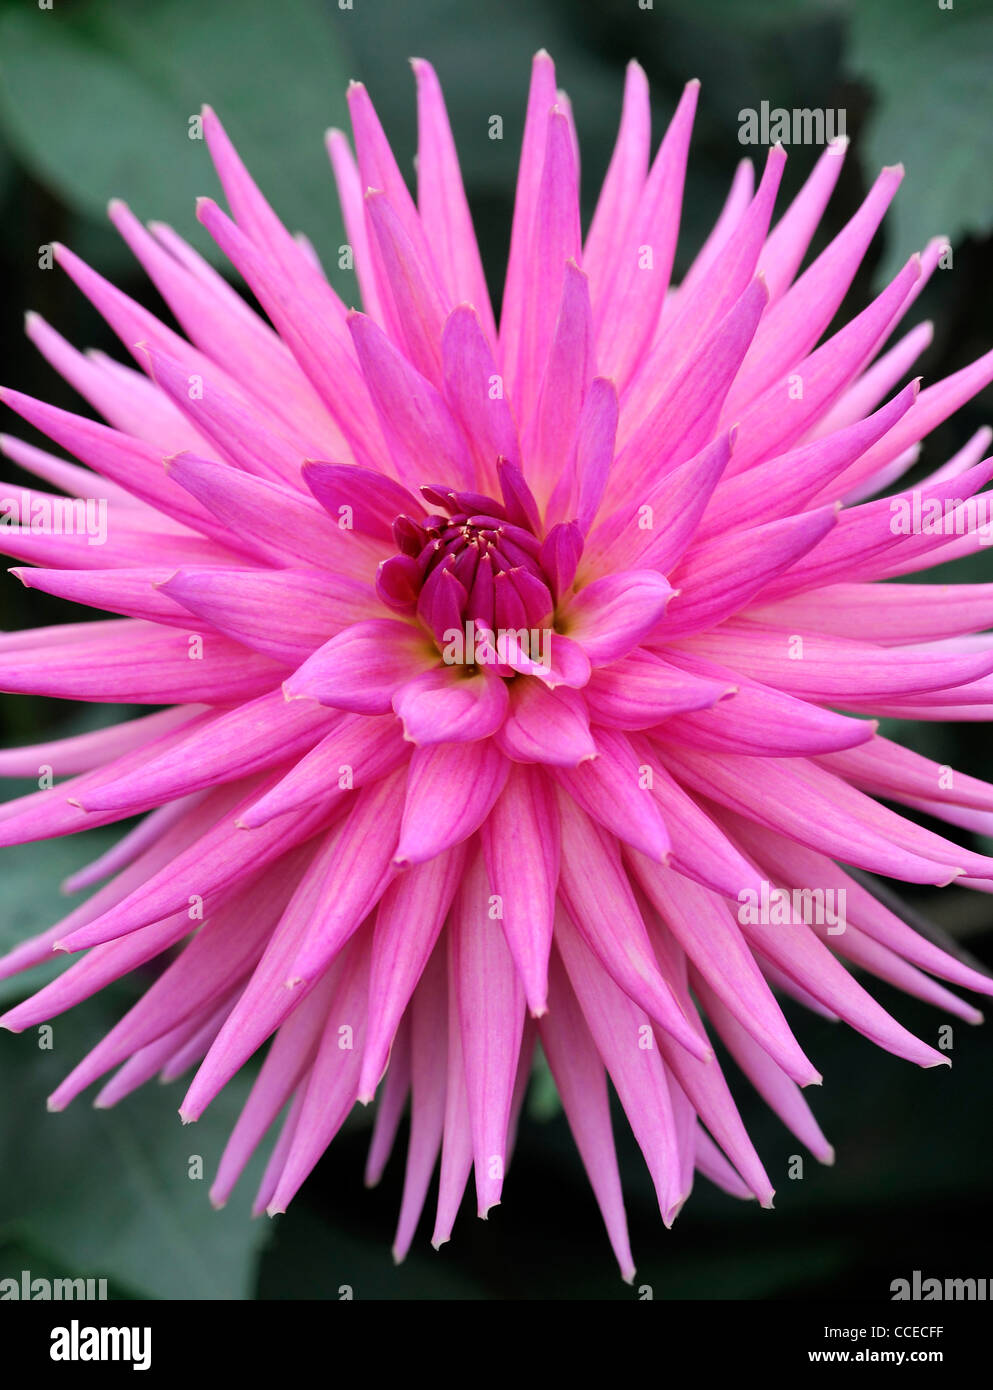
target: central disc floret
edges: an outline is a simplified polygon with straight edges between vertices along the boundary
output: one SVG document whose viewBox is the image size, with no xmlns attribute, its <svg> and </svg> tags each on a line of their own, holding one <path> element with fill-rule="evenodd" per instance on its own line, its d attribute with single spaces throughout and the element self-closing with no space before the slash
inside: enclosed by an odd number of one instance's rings
<svg viewBox="0 0 993 1390">
<path fill-rule="evenodd" d="M 426 507 L 433 509 L 418 519 L 403 513 L 392 523 L 398 553 L 380 566 L 376 584 L 382 601 L 396 611 L 416 615 L 441 645 L 450 641 L 452 629 L 464 630 L 470 622 L 477 634 L 550 628 L 555 602 L 554 587 L 543 567 L 539 517 L 530 494 L 509 487 L 505 469 L 500 471 L 505 495 L 501 503 L 487 496 L 435 485 L 420 488 Z"/>
</svg>

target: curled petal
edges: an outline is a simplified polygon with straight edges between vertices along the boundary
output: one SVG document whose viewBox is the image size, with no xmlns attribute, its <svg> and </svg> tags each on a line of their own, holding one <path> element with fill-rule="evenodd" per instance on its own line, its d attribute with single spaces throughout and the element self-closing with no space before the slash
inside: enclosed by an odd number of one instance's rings
<svg viewBox="0 0 993 1390">
<path fill-rule="evenodd" d="M 468 838 L 482 824 L 503 788 L 509 771 L 508 759 L 489 741 L 484 740 L 472 743 L 450 743 L 416 749 L 411 761 L 399 843 L 394 860 L 400 866 L 422 863 Z M 454 800 L 451 795 L 452 785 L 463 787 L 465 794 Z"/>
<path fill-rule="evenodd" d="M 620 573 L 593 581 L 568 602 L 561 614 L 564 633 L 584 650 L 592 665 L 601 666 L 624 656 L 643 641 L 660 622 L 674 593 L 664 577 L 650 569 Z"/>
<path fill-rule="evenodd" d="M 509 704 L 506 682 L 488 668 L 471 670 L 450 666 L 436 666 L 401 686 L 393 696 L 393 708 L 403 722 L 405 737 L 417 745 L 474 741 L 492 736 L 504 722 Z"/>
<path fill-rule="evenodd" d="M 421 629 L 402 622 L 384 619 L 375 619 L 352 625 L 319 649 L 283 684 L 286 699 L 312 699 L 329 706 L 360 713 L 381 714 L 391 710 L 393 696 L 404 683 L 438 665 L 438 652 Z"/>
<path fill-rule="evenodd" d="M 589 717 L 582 696 L 565 685 L 552 689 L 535 679 L 522 675 L 513 685 L 506 722 L 500 731 L 499 744 L 508 757 L 520 762 L 537 762 L 571 767 L 596 756 L 596 747 L 590 732 Z"/>
</svg>

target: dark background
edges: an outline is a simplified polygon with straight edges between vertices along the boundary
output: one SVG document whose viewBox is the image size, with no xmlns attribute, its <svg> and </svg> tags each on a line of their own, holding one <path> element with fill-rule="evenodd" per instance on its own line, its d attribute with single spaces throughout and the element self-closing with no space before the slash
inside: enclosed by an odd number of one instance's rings
<svg viewBox="0 0 993 1390">
<path fill-rule="evenodd" d="M 703 80 L 676 273 L 684 270 L 719 209 L 737 160 L 765 154 L 737 143 L 739 109 L 771 106 L 845 109 L 852 147 L 814 251 L 851 215 L 881 164 L 904 161 L 908 177 L 842 312 L 847 315 L 912 251 L 940 232 L 954 243 L 954 268 L 937 272 L 909 319 L 934 318 L 935 340 L 919 367 L 932 382 L 991 346 L 990 252 L 993 13 L 990 4 L 912 0 L 812 3 L 759 0 L 656 0 L 649 11 L 633 0 L 510 0 L 355 0 L 351 11 L 326 0 L 56 0 L 51 11 L 30 0 L 0 0 L 0 343 L 4 382 L 69 408 L 85 410 L 21 336 L 24 309 L 37 309 L 76 345 L 122 350 L 62 272 L 38 269 L 39 246 L 61 239 L 141 302 L 163 311 L 103 216 L 108 197 L 124 196 L 139 216 L 167 221 L 209 252 L 193 216 L 193 197 L 219 191 L 203 144 L 187 139 L 187 121 L 204 100 L 215 106 L 259 183 L 292 229 L 305 230 L 332 268 L 343 237 L 321 139 L 327 125 L 347 125 L 343 90 L 349 77 L 365 80 L 404 168 L 412 171 L 416 129 L 409 55 L 430 58 L 442 79 L 492 288 L 498 298 L 532 52 L 547 46 L 574 107 L 582 144 L 585 216 L 589 216 L 614 138 L 626 60 L 637 56 L 652 81 L 657 139 L 688 77 Z M 249 1179 L 223 1214 L 210 1211 L 205 1190 L 246 1086 L 230 1086 L 194 1130 L 182 1130 L 174 1113 L 182 1088 L 147 1087 L 112 1112 L 93 1112 L 83 1098 L 62 1116 L 47 1116 L 43 1097 L 135 998 L 140 982 L 129 980 L 55 1022 L 52 1050 L 40 1050 L 36 1034 L 0 1037 L 0 1278 L 27 1268 L 35 1275 L 108 1277 L 112 1294 L 154 1298 L 337 1298 L 344 1284 L 359 1298 L 625 1298 L 579 1159 L 545 1075 L 536 1075 L 503 1205 L 479 1224 L 467 1199 L 451 1245 L 434 1254 L 426 1218 L 407 1264 L 394 1271 L 389 1253 L 400 1196 L 404 1133 L 379 1191 L 361 1186 L 370 1115 L 356 1112 L 286 1217 L 251 1223 Z M 671 1233 L 661 1227 L 645 1168 L 623 1123 L 617 1133 L 638 1277 L 659 1298 L 884 1298 L 897 1276 L 989 1277 L 992 1032 L 956 1024 L 952 1070 L 917 1071 L 843 1028 L 787 1008 L 801 1042 L 826 1078 L 822 1094 L 807 1093 L 839 1157 L 832 1171 L 808 1159 L 802 1182 L 785 1176 L 798 1145 L 732 1071 L 743 1113 L 778 1192 L 775 1213 L 727 1199 L 702 1180 Z M 115 829 L 0 853 L 0 946 L 41 930 L 68 910 L 58 882 L 114 839 Z M 0 695 L 0 739 L 15 744 L 94 727 L 128 712 Z M 886 731 L 936 758 L 980 775 L 993 776 L 993 751 L 984 725 L 900 725 Z M 913 894 L 914 905 L 989 964 L 993 961 L 989 899 L 952 891 Z M 0 629 L 91 617 L 7 579 L 0 583 Z M 921 472 L 940 464 L 993 414 L 988 391 L 927 440 Z M 881 986 L 873 991 L 906 1025 L 933 1043 L 944 1017 Z M 819 151 L 792 146 L 780 206 L 795 192 Z M 988 551 L 946 577 L 990 579 Z M 0 1000 L 13 1001 L 28 989 L 21 979 L 0 984 Z M 204 1156 L 205 1181 L 187 1178 L 190 1154 Z M 487 138 L 490 115 L 504 116 L 504 141 Z M 344 297 L 356 298 L 349 276 L 333 272 Z M 9 414 L 0 428 L 31 437 Z M 7 463 L 4 478 L 27 481 Z"/>
</svg>

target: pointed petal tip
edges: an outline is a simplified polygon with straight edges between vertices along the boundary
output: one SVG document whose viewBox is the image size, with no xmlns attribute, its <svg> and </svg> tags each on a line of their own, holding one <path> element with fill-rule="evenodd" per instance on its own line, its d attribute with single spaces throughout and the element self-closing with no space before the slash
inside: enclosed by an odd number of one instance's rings
<svg viewBox="0 0 993 1390">
<path fill-rule="evenodd" d="M 60 1113 L 64 1110 L 65 1106 L 54 1098 L 54 1096 L 49 1096 L 46 1101 L 46 1109 L 48 1113 Z"/>
<path fill-rule="evenodd" d="M 223 1197 L 218 1197 L 212 1188 L 208 1196 L 211 1207 L 218 1212 L 224 1209 L 227 1204 L 227 1199 Z"/>
<path fill-rule="evenodd" d="M 180 569 L 175 569 L 162 580 L 152 581 L 152 587 L 155 589 L 162 589 L 176 579 L 180 573 Z"/>
<path fill-rule="evenodd" d="M 663 1224 L 667 1230 L 671 1230 L 673 1225 L 687 1199 L 684 1195 L 676 1201 L 665 1211 L 660 1210 Z"/>
<path fill-rule="evenodd" d="M 287 686 L 288 682 L 284 682 L 281 688 L 286 702 L 306 701 L 310 701 L 315 704 L 320 703 L 315 696 L 305 693 L 296 694 L 287 691 Z"/>
<path fill-rule="evenodd" d="M 818 1161 L 824 1166 L 830 1167 L 834 1166 L 836 1159 L 835 1149 L 830 1145 L 819 1155 L 817 1155 Z"/>
</svg>

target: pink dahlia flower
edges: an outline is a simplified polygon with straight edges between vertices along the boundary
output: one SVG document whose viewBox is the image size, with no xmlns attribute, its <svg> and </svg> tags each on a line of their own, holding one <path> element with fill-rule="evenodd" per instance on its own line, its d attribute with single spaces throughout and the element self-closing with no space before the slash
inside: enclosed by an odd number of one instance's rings
<svg viewBox="0 0 993 1390">
<path fill-rule="evenodd" d="M 980 1015 L 938 980 L 989 994 L 992 982 L 911 929 L 850 868 L 912 883 L 992 889 L 993 862 L 879 804 L 878 795 L 974 831 L 993 826 L 993 788 L 887 741 L 872 718 L 983 720 L 993 701 L 993 586 L 885 584 L 983 544 L 975 495 L 993 476 L 984 430 L 919 487 L 918 515 L 937 507 L 951 527 L 898 526 L 890 497 L 924 436 L 993 378 L 993 353 L 925 390 L 897 386 L 930 337 L 921 324 L 880 354 L 942 254 L 935 241 L 844 327 L 824 337 L 900 181 L 900 168 L 884 169 L 847 227 L 798 275 L 845 154 L 833 145 L 770 231 L 785 154 L 773 147 L 756 190 L 743 163 L 715 228 L 679 286 L 670 283 L 697 83 L 689 83 L 652 162 L 646 77 L 631 64 L 616 147 L 588 234 L 581 234 L 575 129 L 545 53 L 534 60 L 499 330 L 489 300 L 439 85 L 428 63 L 418 61 L 418 200 L 412 201 L 363 86 L 349 90 L 356 156 L 339 131 L 328 138 L 364 308 L 346 309 L 306 244 L 281 226 L 208 109 L 203 126 L 232 214 L 204 199 L 197 214 L 262 306 L 267 324 L 167 226 L 144 227 L 118 202 L 109 213 L 183 329 L 176 334 L 60 246 L 57 260 L 118 334 L 140 370 L 76 350 L 36 316 L 29 337 L 107 424 L 7 391 L 6 404 L 78 459 L 73 464 L 8 437 L 5 453 L 57 490 L 23 492 L 22 524 L 0 531 L 23 583 L 119 617 L 3 636 L 2 688 L 24 694 L 166 707 L 111 729 L 0 755 L 0 772 L 23 777 L 48 764 L 67 780 L 1 807 L 3 845 L 145 817 L 72 885 L 100 885 L 86 904 L 2 962 L 8 976 L 63 950 L 82 956 L 2 1020 L 13 1031 L 37 1025 L 147 962 L 161 960 L 155 983 L 50 1097 L 56 1111 L 112 1070 L 96 1101 L 109 1106 L 158 1072 L 168 1079 L 198 1065 L 179 1114 L 191 1122 L 264 1043 L 270 1047 L 218 1168 L 211 1198 L 223 1205 L 254 1149 L 285 1110 L 255 1209 L 283 1212 L 355 1104 L 379 1096 L 368 1178 L 380 1175 L 409 1096 L 411 1127 L 396 1255 L 407 1252 L 440 1156 L 435 1245 L 448 1239 L 471 1169 L 481 1216 L 498 1203 L 537 1043 L 545 1054 L 625 1277 L 633 1273 L 608 1107 L 609 1075 L 648 1166 L 668 1226 L 700 1172 L 733 1195 L 770 1205 L 774 1193 L 710 1045 L 718 1037 L 768 1104 L 821 1162 L 833 1157 L 800 1089 L 820 1079 L 781 1013 L 780 993 L 843 1020 L 885 1049 L 926 1068 L 948 1060 L 885 1013 L 847 967 L 879 977 L 970 1022 Z M 87 504 L 106 509 L 105 545 L 77 524 Z"/>
</svg>

